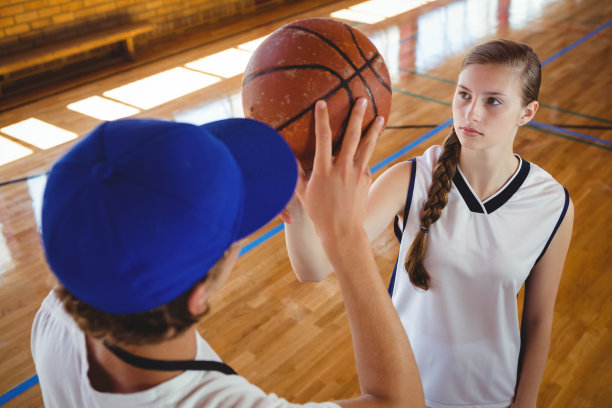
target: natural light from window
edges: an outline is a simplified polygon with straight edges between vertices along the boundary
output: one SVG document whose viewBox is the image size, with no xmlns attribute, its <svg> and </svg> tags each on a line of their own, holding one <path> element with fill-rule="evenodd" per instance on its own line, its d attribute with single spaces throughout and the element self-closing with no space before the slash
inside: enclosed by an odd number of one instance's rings
<svg viewBox="0 0 612 408">
<path fill-rule="evenodd" d="M 259 38 L 237 46 L 237 48 L 242 50 L 249 51 L 253 52 L 268 36 L 264 36 Z"/>
<path fill-rule="evenodd" d="M 27 156 L 33 153 L 33 151 L 17 143 L 2 137 L 0 137 L 0 165 L 3 165 Z"/>
<path fill-rule="evenodd" d="M 197 72 L 186 68 L 177 67 L 111 90 L 103 93 L 104 96 L 142 109 L 150 109 L 206 87 L 220 81 L 219 77 Z"/>
<path fill-rule="evenodd" d="M 383 20 L 406 12 L 417 8 L 434 0 L 371 0 L 331 13 L 332 17 L 360 23 L 371 24 L 379 22 Z"/>
<path fill-rule="evenodd" d="M 344 9 L 331 13 L 331 16 L 335 18 L 345 20 L 361 23 L 369 24 L 373 24 L 381 21 L 385 19 L 384 16 L 367 13 L 356 11 L 349 9 Z"/>
<path fill-rule="evenodd" d="M 206 73 L 216 75 L 225 78 L 230 78 L 239 75 L 243 73 L 252 54 L 251 52 L 242 50 L 235 48 L 231 48 L 221 52 L 208 56 L 186 64 L 185 66 L 188 68 Z"/>
<path fill-rule="evenodd" d="M 48 149 L 77 138 L 77 134 L 35 118 L 30 118 L 25 120 L 0 129 L 4 133 L 15 138 L 42 149 Z"/>
<path fill-rule="evenodd" d="M 3 232 L 3 226 L 0 222 L 0 275 L 4 274 L 7 271 L 13 268 L 14 264 L 9 247 L 8 246 L 6 238 Z"/>
<path fill-rule="evenodd" d="M 110 121 L 132 116 L 140 112 L 139 109 L 117 102 L 98 96 L 92 96 L 74 103 L 67 105 L 68 109 L 78 112 L 91 117 L 105 121 Z"/>
</svg>

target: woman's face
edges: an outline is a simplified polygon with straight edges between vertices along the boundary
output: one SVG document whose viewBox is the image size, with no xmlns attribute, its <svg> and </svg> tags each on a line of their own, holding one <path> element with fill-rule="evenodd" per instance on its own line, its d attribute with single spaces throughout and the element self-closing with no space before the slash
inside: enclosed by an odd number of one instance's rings
<svg viewBox="0 0 612 408">
<path fill-rule="evenodd" d="M 520 82 L 520 71 L 516 68 L 502 65 L 486 64 L 470 64 L 463 69 L 459 76 L 458 83 L 452 104 L 454 125 L 458 137 L 464 149 L 482 150 L 494 147 L 511 147 L 519 125 L 526 124 L 533 116 L 537 108 L 537 101 L 531 102 L 526 107 L 522 106 L 522 94 Z"/>
</svg>

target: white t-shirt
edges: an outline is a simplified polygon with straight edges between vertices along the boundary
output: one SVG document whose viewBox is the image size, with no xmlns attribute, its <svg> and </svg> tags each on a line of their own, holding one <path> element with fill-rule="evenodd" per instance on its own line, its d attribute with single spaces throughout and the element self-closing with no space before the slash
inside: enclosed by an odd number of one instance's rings
<svg viewBox="0 0 612 408">
<path fill-rule="evenodd" d="M 439 220 L 431 226 L 427 239 L 424 264 L 430 276 L 430 290 L 424 291 L 414 288 L 404 267 L 407 252 L 420 226 L 419 216 L 432 181 L 432 171 L 442 150 L 441 146 L 433 146 L 413 163 L 414 180 L 409 190 L 406 209 L 408 216 L 401 244 L 396 272 L 392 281 L 392 300 L 410 340 L 423 383 L 427 405 L 433 408 L 461 407 L 498 408 L 510 406 L 514 397 L 520 344 L 517 295 L 536 262 L 543 254 L 565 214 L 569 200 L 566 190 L 542 169 L 521 159 L 517 173 L 494 195 L 481 203 L 459 170 L 453 181 L 448 200 Z"/>
<path fill-rule="evenodd" d="M 31 339 L 31 349 L 40 383 L 44 402 L 47 408 L 56 408 L 152 407 L 269 408 L 340 408 L 336 403 L 324 403 L 292 404 L 273 394 L 268 394 L 238 375 L 228 375 L 214 371 L 187 371 L 146 391 L 124 394 L 98 392 L 92 388 L 88 378 L 88 364 L 85 337 L 68 314 L 52 291 L 44 300 L 34 320 Z M 204 339 L 197 333 L 197 360 L 221 360 Z"/>
</svg>

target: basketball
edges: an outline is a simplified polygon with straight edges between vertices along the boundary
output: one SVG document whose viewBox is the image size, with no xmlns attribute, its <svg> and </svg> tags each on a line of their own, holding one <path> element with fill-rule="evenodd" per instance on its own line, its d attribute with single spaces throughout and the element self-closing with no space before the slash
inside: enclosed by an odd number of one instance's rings
<svg viewBox="0 0 612 408">
<path fill-rule="evenodd" d="M 312 169 L 315 149 L 314 110 L 316 100 L 324 99 L 327 103 L 333 139 L 333 153 L 338 153 L 353 104 L 360 97 L 367 97 L 369 102 L 363 121 L 362 136 L 377 115 L 383 116 L 386 124 L 390 113 L 392 92 L 389 74 L 383 58 L 374 45 L 363 33 L 345 23 L 329 18 L 309 18 L 290 23 L 276 30 L 262 42 L 252 55 L 245 69 L 242 86 L 242 103 L 245 116 L 265 123 L 278 130 L 291 147 L 304 170 Z"/>
</svg>

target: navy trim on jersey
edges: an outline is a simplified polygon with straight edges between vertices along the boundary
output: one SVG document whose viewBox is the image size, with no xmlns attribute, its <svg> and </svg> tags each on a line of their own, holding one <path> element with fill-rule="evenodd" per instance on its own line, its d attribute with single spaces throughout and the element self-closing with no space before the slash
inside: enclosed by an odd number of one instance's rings
<svg viewBox="0 0 612 408">
<path fill-rule="evenodd" d="M 485 213 L 481 205 L 479 200 L 475 197 L 468 186 L 460 172 L 457 170 L 453 178 L 453 183 L 454 183 L 465 202 L 471 212 L 480 213 Z"/>
<path fill-rule="evenodd" d="M 396 215 L 395 214 L 393 229 L 394 227 L 394 234 L 399 242 L 401 243 L 401 240 L 403 232 L 401 227 L 399 225 L 399 217 Z"/>
<path fill-rule="evenodd" d="M 530 170 L 530 163 L 526 161 L 521 159 L 521 168 L 516 176 L 504 190 L 490 200 L 485 203 L 484 206 L 487 213 L 489 214 L 499 208 L 511 198 L 518 190 L 524 182 L 528 175 Z"/>
<path fill-rule="evenodd" d="M 498 194 L 484 204 L 484 209 L 479 200 L 472 192 L 460 171 L 456 172 L 453 178 L 453 182 L 457 188 L 467 206 L 471 212 L 478 213 L 485 213 L 490 214 L 502 206 L 517 192 L 528 176 L 530 168 L 530 163 L 519 158 L 521 161 L 521 166 L 518 172 L 511 182 Z"/>
<path fill-rule="evenodd" d="M 408 160 L 412 162 L 411 173 L 409 188 L 404 209 L 403 216 L 403 228 L 405 228 L 407 221 L 408 215 L 410 210 L 414 187 L 414 183 L 416 175 L 416 157 Z M 390 281 L 389 285 L 388 290 L 389 295 L 392 296 L 394 287 L 394 284 L 396 276 L 397 264 L 399 260 L 399 255 L 398 255 Z M 403 231 L 398 224 L 399 218 L 396 214 L 394 225 L 394 232 L 397 238 L 400 243 L 403 235 Z"/>
<path fill-rule="evenodd" d="M 548 247 L 556 233 L 564 218 L 567 212 L 569 205 L 569 195 L 568 191 L 564 187 L 565 196 L 565 200 L 564 207 L 557 223 L 553 230 L 551 235 L 548 240 L 542 252 L 539 256 L 534 264 L 534 267 L 538 263 L 545 253 Z"/>
<path fill-rule="evenodd" d="M 412 162 L 411 171 L 410 183 L 403 214 L 403 223 L 401 228 L 399 225 L 399 218 L 396 214 L 394 221 L 394 233 L 396 237 L 400 243 L 403 235 L 403 230 L 407 222 L 408 215 L 410 210 L 414 187 L 414 183 L 416 175 L 416 160 L 417 159 L 413 158 L 408 161 Z"/>
<path fill-rule="evenodd" d="M 408 195 L 406 201 L 405 207 L 403 215 L 403 223 L 404 229 L 407 222 L 407 220 L 411 206 L 412 197 L 413 197 L 414 186 L 416 174 L 416 168 L 417 164 L 416 159 L 412 158 L 411 161 L 412 161 L 411 176 Z"/>
<path fill-rule="evenodd" d="M 394 286 L 396 276 L 397 266 L 397 261 L 396 261 L 392 275 L 389 283 L 388 290 L 388 295 L 392 297 Z"/>
</svg>

